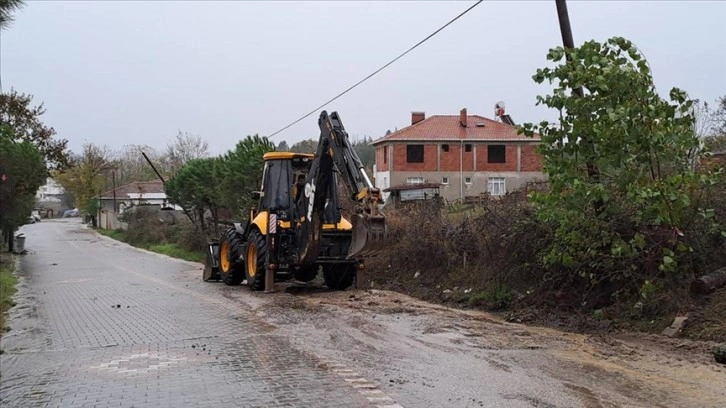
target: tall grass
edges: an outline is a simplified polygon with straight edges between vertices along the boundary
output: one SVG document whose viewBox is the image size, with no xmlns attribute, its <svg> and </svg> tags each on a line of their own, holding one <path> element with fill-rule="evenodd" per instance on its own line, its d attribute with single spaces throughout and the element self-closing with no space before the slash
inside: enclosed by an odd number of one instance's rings
<svg viewBox="0 0 726 408">
<path fill-rule="evenodd" d="M 128 233 L 123 230 L 106 230 L 100 229 L 96 230 L 101 234 L 122 242 L 125 242 L 136 247 L 145 249 L 154 252 L 185 260 L 195 262 L 204 262 L 205 258 L 205 253 L 201 251 L 186 249 L 177 244 L 168 242 L 150 242 L 146 240 L 136 241 L 131 239 Z"/>
<path fill-rule="evenodd" d="M 13 273 L 14 269 L 14 259 L 12 255 L 6 254 L 2 254 L 0 257 L 0 338 L 5 330 L 6 314 L 9 309 L 15 305 L 12 298 L 16 291 L 15 287 L 17 280 Z"/>
</svg>

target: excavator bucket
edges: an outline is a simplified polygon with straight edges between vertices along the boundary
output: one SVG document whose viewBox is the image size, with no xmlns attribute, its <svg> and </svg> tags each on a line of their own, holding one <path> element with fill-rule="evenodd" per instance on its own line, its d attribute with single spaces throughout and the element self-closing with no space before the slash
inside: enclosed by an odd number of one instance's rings
<svg viewBox="0 0 726 408">
<path fill-rule="evenodd" d="M 384 248 L 388 233 L 385 215 L 373 215 L 366 213 L 353 215 L 351 220 L 352 224 L 352 239 L 348 255 L 349 258 L 356 258 L 374 257 Z"/>
</svg>

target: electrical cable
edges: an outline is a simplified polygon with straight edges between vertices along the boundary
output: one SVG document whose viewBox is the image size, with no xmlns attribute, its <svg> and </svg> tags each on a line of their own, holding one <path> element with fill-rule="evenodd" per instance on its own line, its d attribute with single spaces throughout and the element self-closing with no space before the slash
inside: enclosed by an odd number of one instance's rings
<svg viewBox="0 0 726 408">
<path fill-rule="evenodd" d="M 404 52 L 375 71 L 340 93 L 291 123 L 269 135 L 267 138 L 271 139 L 276 135 L 280 133 L 303 120 L 325 106 L 341 97 L 364 82 L 371 78 L 401 58 L 418 47 L 464 15 L 484 1 L 482 0 L 478 0 L 476 3 L 468 8 L 451 20 Z"/>
</svg>

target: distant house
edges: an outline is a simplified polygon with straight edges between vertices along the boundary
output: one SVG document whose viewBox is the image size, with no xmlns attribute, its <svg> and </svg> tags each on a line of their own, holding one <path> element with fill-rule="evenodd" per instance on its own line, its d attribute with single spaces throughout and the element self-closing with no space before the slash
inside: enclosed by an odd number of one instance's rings
<svg viewBox="0 0 726 408">
<path fill-rule="evenodd" d="M 45 184 L 39 187 L 35 195 L 35 207 L 33 213 L 42 218 L 51 218 L 57 215 L 61 215 L 67 208 L 68 203 L 64 201 L 65 195 L 65 191 L 61 185 L 56 182 L 53 178 L 47 176 Z"/>
<path fill-rule="evenodd" d="M 109 211 L 117 213 L 123 213 L 125 209 L 137 205 L 157 205 L 161 207 L 172 207 L 177 208 L 169 204 L 161 181 L 152 181 L 150 182 L 135 182 L 127 184 L 105 192 L 98 197 L 100 211 Z"/>
<path fill-rule="evenodd" d="M 168 208 L 180 211 L 181 207 L 168 203 L 163 184 L 161 181 L 152 181 L 150 182 L 134 182 L 116 188 L 103 193 L 97 198 L 99 202 L 98 221 L 99 228 L 110 229 L 127 228 L 126 224 L 119 221 L 118 216 L 128 209 L 133 207 L 142 205 L 147 206 L 157 206 L 160 208 Z"/>
<path fill-rule="evenodd" d="M 528 182 L 544 178 L 542 171 L 542 158 L 535 150 L 540 141 L 539 135 L 530 138 L 518 133 L 508 115 L 501 116 L 505 123 L 477 115 L 468 115 L 466 109 L 462 109 L 459 115 L 436 115 L 426 118 L 425 112 L 412 112 L 411 125 L 383 137 L 373 142 L 376 156 L 374 174 L 376 187 L 383 189 L 385 199 L 389 195 L 385 191 L 393 186 L 410 185 L 429 183 L 440 184 L 440 196 L 451 201 L 488 193 L 495 196 L 516 190 Z"/>
<path fill-rule="evenodd" d="M 59 184 L 52 178 L 48 177 L 45 184 L 39 187 L 38 191 L 36 193 L 36 201 L 43 203 L 58 203 L 62 201 L 62 198 L 65 193 L 63 187 Z"/>
</svg>

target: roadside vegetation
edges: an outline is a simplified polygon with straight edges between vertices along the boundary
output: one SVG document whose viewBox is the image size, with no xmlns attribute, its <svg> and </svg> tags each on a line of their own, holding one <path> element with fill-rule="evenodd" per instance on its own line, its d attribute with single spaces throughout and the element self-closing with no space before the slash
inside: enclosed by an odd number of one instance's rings
<svg viewBox="0 0 726 408">
<path fill-rule="evenodd" d="M 54 131 L 41 123 L 40 117 L 44 112 L 42 105 L 33 106 L 31 96 L 12 91 L 0 94 L 0 230 L 3 244 L 12 252 L 14 233 L 19 227 L 27 223 L 34 207 L 35 193 L 44 182 L 49 173 L 49 168 L 59 168 L 65 164 L 65 140 L 53 140 Z"/>
<path fill-rule="evenodd" d="M 698 312 L 684 331 L 694 338 L 726 341 L 726 322 L 723 318 L 724 291 L 716 292 L 706 299 L 692 295 L 688 288 L 695 278 L 724 266 L 726 213 L 723 163 L 714 160 L 707 149 L 724 139 L 726 101 L 724 97 L 715 111 L 688 98 L 687 93 L 674 87 L 666 99 L 657 94 L 648 64 L 632 42 L 616 37 L 605 43 L 590 42 L 570 51 L 555 47 L 547 55 L 553 66 L 537 70 L 534 81 L 553 85 L 552 94 L 538 97 L 538 103 L 559 111 L 559 123 L 525 124 L 520 130 L 526 134 L 540 133 L 543 142 L 540 147 L 549 188 L 529 195 L 512 194 L 469 210 L 426 203 L 387 212 L 392 243 L 385 257 L 370 263 L 364 280 L 429 299 L 501 311 L 514 321 L 561 324 L 581 329 L 626 327 L 658 332 L 671 323 L 675 315 Z M 575 87 L 584 89 L 584 98 L 573 93 Z"/>
<path fill-rule="evenodd" d="M 156 209 L 138 208 L 126 216 L 125 220 L 129 223 L 129 230 L 110 230 L 98 229 L 97 232 L 117 240 L 140 248 L 193 262 L 205 262 L 205 240 L 203 235 L 199 233 L 194 225 L 182 215 L 178 213 L 170 213 L 163 218 L 159 217 L 160 212 Z"/>
<path fill-rule="evenodd" d="M 0 337 L 1 339 L 3 334 L 8 328 L 5 326 L 7 311 L 15 305 L 12 299 L 16 291 L 15 287 L 17 280 L 14 274 L 14 266 L 15 268 L 14 258 L 12 255 L 3 253 L 4 254 L 0 254 Z"/>
<path fill-rule="evenodd" d="M 41 117 L 45 112 L 42 103 L 35 105 L 33 101 L 33 96 L 11 89 L 0 93 L 0 329 L 0 339 L 6 330 L 6 316 L 9 309 L 15 305 L 12 299 L 16 291 L 15 260 L 13 254 L 15 233 L 19 227 L 29 222 L 34 205 L 34 196 L 49 174 L 49 169 L 63 169 L 67 164 L 66 140 L 55 137 L 56 133 L 54 129 L 44 124 Z M 24 0 L 10 0 L 0 3 L 0 31 L 10 28 L 14 19 L 14 14 L 24 6 Z"/>
</svg>

